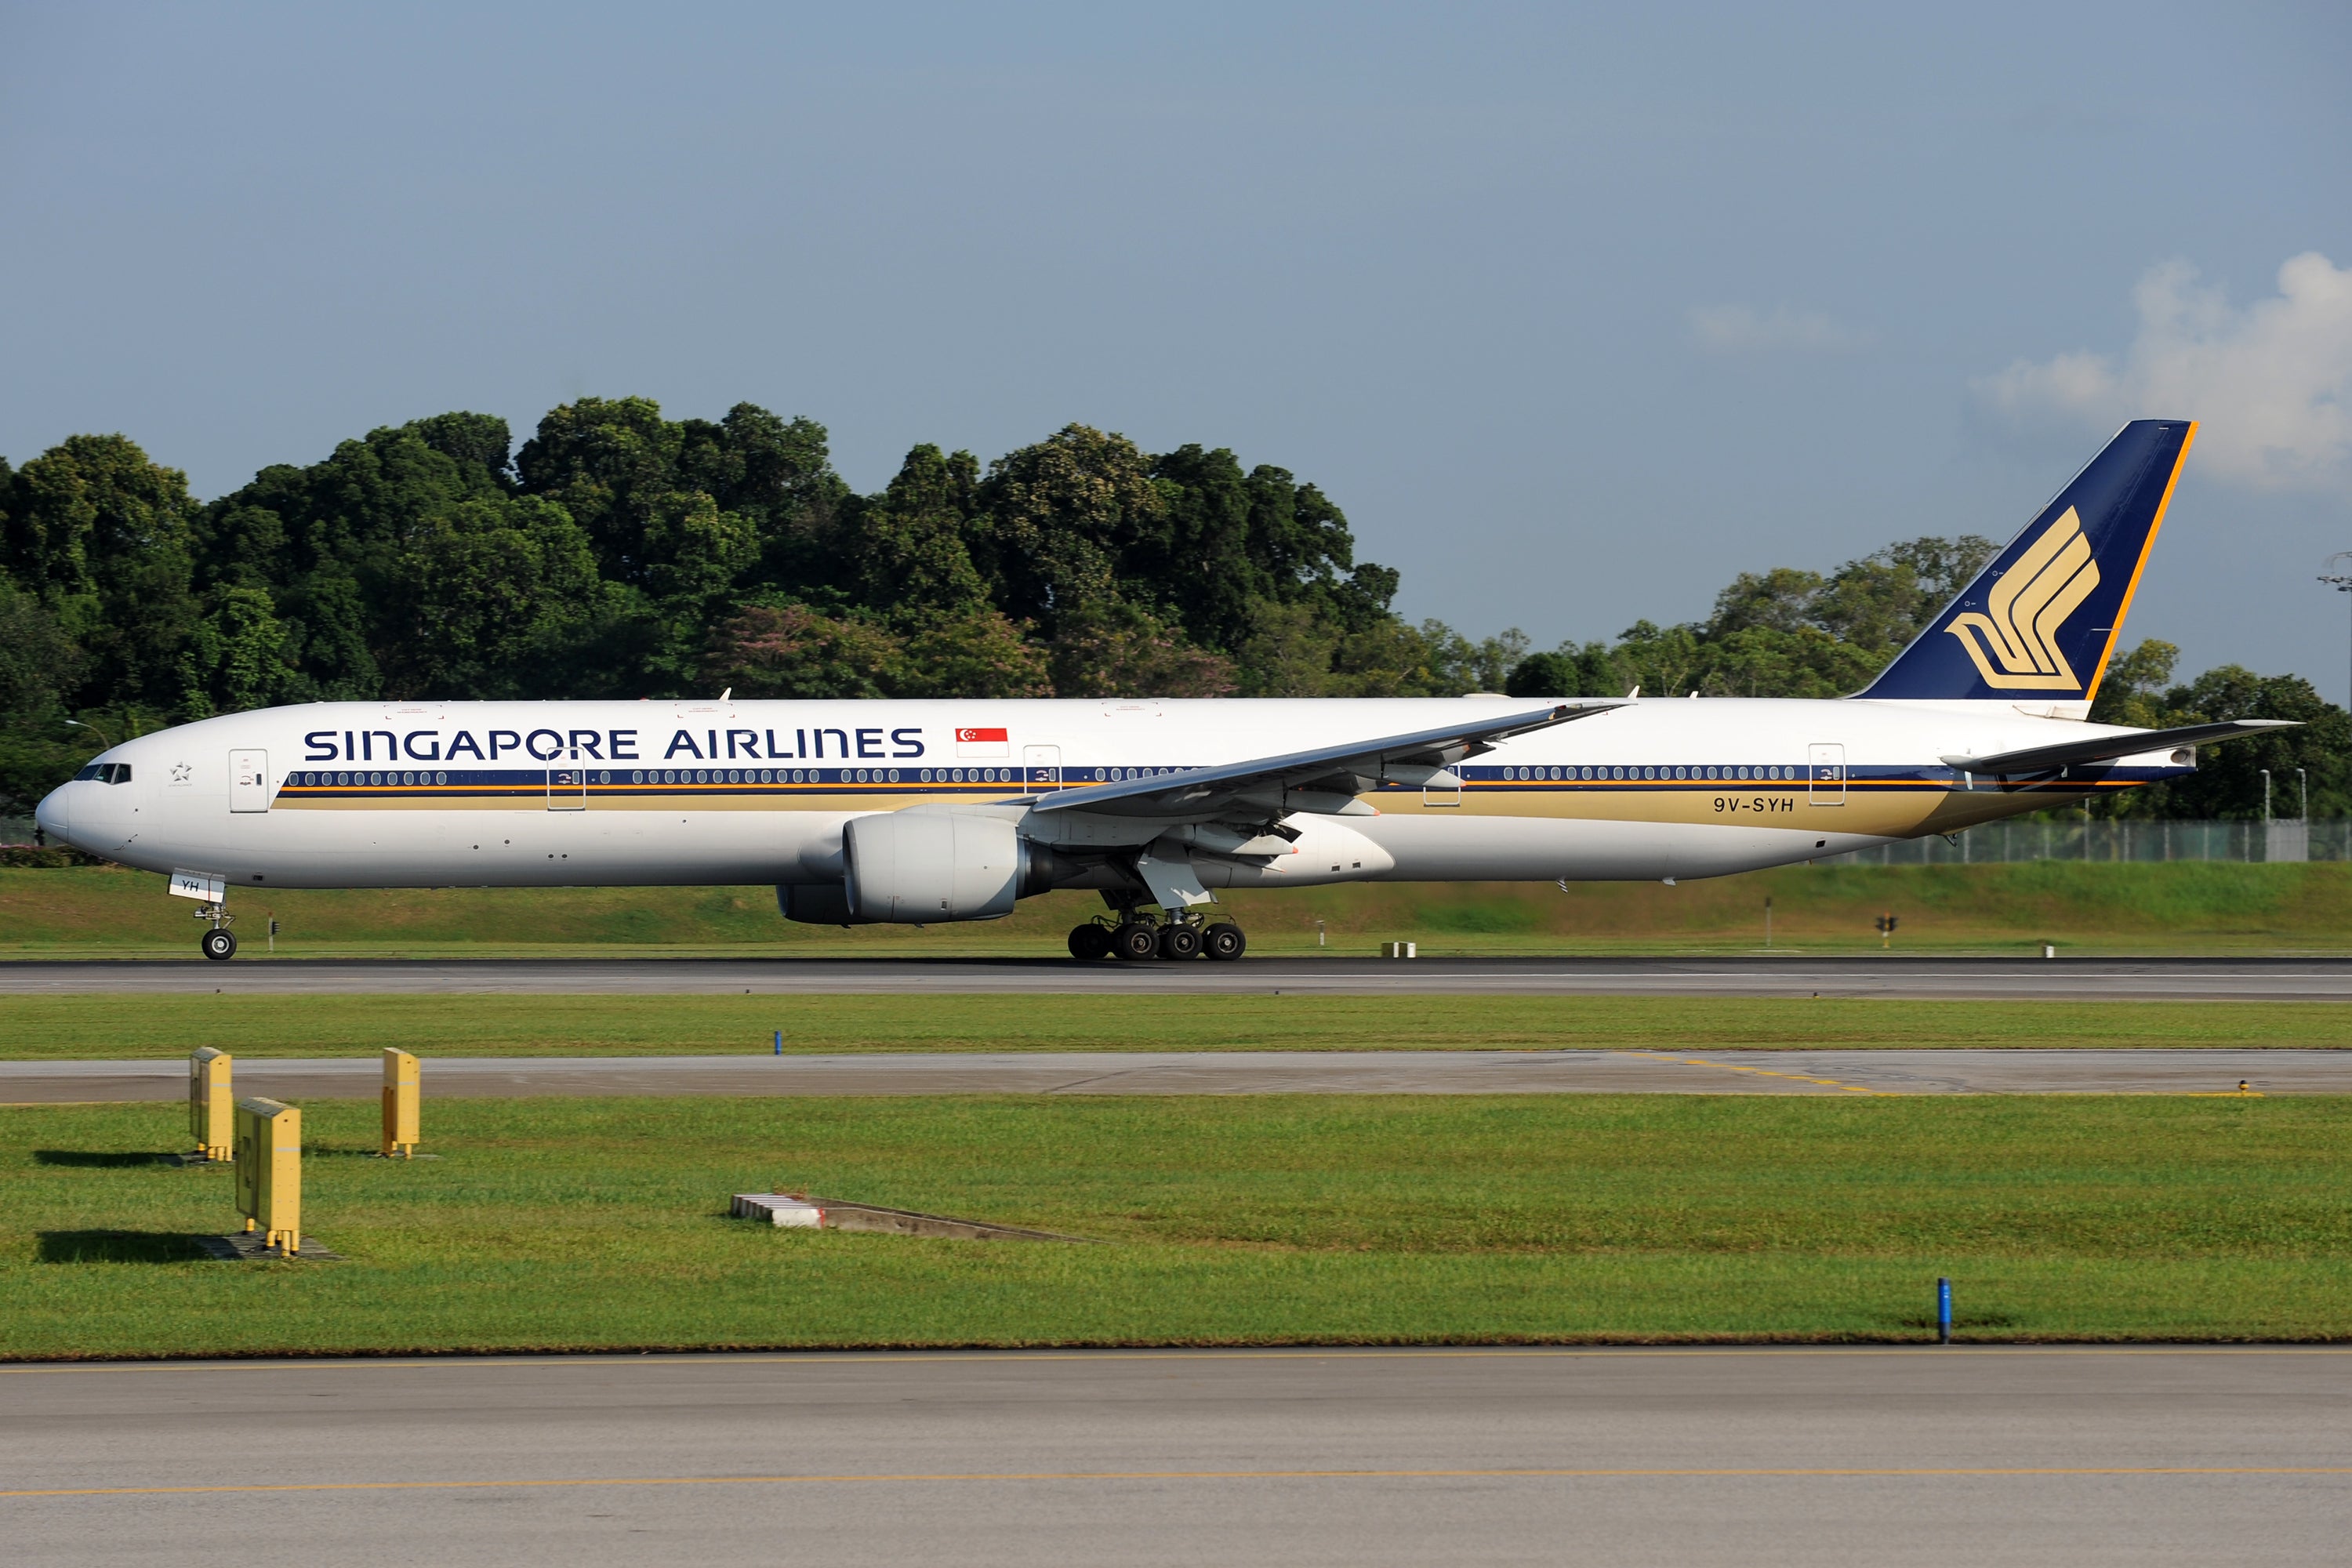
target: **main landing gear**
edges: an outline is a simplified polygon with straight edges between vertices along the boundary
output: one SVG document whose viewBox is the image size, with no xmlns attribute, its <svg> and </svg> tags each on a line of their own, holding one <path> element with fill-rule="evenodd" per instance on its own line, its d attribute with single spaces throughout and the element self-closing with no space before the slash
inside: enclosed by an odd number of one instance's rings
<svg viewBox="0 0 2352 1568">
<path fill-rule="evenodd" d="M 1075 927 L 1068 935 L 1068 948 L 1072 957 L 1088 962 L 1108 957 L 1134 961 L 1156 959 L 1181 961 L 1202 957 L 1221 961 L 1238 960 L 1246 950 L 1246 937 L 1240 928 L 1227 921 L 1207 925 L 1190 918 L 1160 918 L 1140 910 L 1127 910 L 1114 924 L 1097 920 Z"/>
</svg>

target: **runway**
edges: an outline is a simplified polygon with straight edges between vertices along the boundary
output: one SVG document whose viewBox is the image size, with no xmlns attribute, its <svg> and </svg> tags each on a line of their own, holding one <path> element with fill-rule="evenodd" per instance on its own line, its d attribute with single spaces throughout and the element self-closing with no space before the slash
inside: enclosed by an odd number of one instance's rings
<svg viewBox="0 0 2352 1568">
<path fill-rule="evenodd" d="M 142 1561 L 255 1565 L 397 1560 L 450 1564 L 811 1564 L 1518 1563 L 1575 1562 L 1698 1564 L 2337 1563 L 2352 1492 L 2352 1352 L 2322 1349 L 1954 1349 L 1018 1352 L 623 1357 L 10 1367 L 0 1370 L 0 1505 L 15 1560 L 56 1568 Z"/>
<path fill-rule="evenodd" d="M 432 1098 L 646 1095 L 817 1096 L 985 1094 L 1102 1095 L 1624 1093 L 1870 1095 L 2065 1093 L 2234 1094 L 2241 1079 L 2260 1094 L 2352 1094 L 2352 1051 L 2293 1049 L 2031 1049 L 1702 1051 L 1407 1051 L 902 1053 L 570 1058 L 430 1058 L 423 1066 L 424 1093 Z M 0 1104 L 184 1100 L 187 1064 L 180 1059 L 0 1062 Z M 237 1058 L 235 1091 L 289 1100 L 377 1098 L 383 1079 L 377 1058 Z"/>
<path fill-rule="evenodd" d="M 70 993 L 383 994 L 798 994 L 828 993 L 1243 994 L 1267 991 L 1364 994 L 1808 996 L 1948 999 L 2352 1001 L 2352 958 L 2226 958 L 2056 959 L 1758 956 L 1675 958 L 1425 958 L 1405 961 L 1347 957 L 1249 958 L 1234 963 L 1087 963 L 1057 959 L 935 960 L 923 958 L 316 960 L 0 962 L 0 994 Z"/>
</svg>

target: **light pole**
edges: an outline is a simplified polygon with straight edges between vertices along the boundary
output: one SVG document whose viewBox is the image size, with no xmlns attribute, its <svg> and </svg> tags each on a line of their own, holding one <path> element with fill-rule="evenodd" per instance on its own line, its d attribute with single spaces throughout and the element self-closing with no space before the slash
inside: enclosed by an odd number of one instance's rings
<svg viewBox="0 0 2352 1568">
<path fill-rule="evenodd" d="M 2264 808 L 2263 820 L 2267 827 L 2272 818 L 2272 770 L 2263 768 L 2260 772 L 2264 783 Z"/>
<path fill-rule="evenodd" d="M 67 726 L 88 729 L 100 737 L 102 749 L 111 749 L 111 743 L 103 731 L 93 725 L 79 721 L 67 720 L 63 721 Z"/>
<path fill-rule="evenodd" d="M 2326 569 L 2317 579 L 2348 595 L 2352 595 L 2352 552 L 2339 552 L 2328 557 L 2324 563 Z M 2352 703 L 2352 696 L 2347 696 L 2347 703 Z"/>
<path fill-rule="evenodd" d="M 2308 821 L 2307 770 L 2301 766 L 2295 770 L 2298 776 L 2299 796 L 2299 816 L 2301 819 Z"/>
</svg>

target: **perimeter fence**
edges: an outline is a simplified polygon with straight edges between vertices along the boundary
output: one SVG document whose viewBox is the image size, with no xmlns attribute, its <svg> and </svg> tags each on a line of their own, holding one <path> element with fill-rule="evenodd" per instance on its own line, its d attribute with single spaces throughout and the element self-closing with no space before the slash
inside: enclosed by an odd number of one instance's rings
<svg viewBox="0 0 2352 1568">
<path fill-rule="evenodd" d="M 1934 865 L 1992 864 L 2050 860 L 2126 863 L 2185 861 L 2286 862 L 2352 859 L 2352 819 L 2294 820 L 2166 820 L 2033 818 L 2007 820 L 1967 829 L 1950 839 L 1936 835 L 1824 858 L 1822 864 Z"/>
</svg>

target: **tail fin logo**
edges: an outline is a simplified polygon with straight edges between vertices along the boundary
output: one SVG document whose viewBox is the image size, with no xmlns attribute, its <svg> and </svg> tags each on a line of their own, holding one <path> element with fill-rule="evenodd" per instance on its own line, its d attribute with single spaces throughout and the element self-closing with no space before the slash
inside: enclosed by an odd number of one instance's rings
<svg viewBox="0 0 2352 1568">
<path fill-rule="evenodd" d="M 1994 689 L 2079 691 L 2083 686 L 2056 644 L 2058 631 L 2101 582 L 2099 570 L 2075 510 L 2071 507 L 1994 584 L 1982 611 L 1969 610 L 1955 616 L 1945 630 L 1959 639 L 1987 685 Z"/>
</svg>

